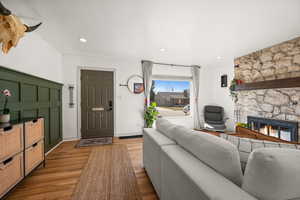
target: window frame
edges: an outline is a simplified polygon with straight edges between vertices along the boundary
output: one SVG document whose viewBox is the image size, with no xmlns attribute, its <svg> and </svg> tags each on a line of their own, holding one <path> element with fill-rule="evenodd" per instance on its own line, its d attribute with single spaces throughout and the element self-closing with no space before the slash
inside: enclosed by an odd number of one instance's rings
<svg viewBox="0 0 300 200">
<path fill-rule="evenodd" d="M 194 105 L 193 106 L 194 102 L 192 101 L 193 97 L 193 80 L 191 76 L 177 76 L 171 75 L 173 76 L 165 75 L 153 75 L 152 78 L 153 81 L 157 80 L 170 81 L 186 81 L 190 83 L 190 103 L 189 101 L 190 109 L 190 114 L 188 115 L 180 116 L 163 116 L 161 117 L 168 118 L 172 118 L 170 119 L 176 118 L 174 119 L 181 118 L 192 118 L 193 112 L 192 112 Z"/>
</svg>

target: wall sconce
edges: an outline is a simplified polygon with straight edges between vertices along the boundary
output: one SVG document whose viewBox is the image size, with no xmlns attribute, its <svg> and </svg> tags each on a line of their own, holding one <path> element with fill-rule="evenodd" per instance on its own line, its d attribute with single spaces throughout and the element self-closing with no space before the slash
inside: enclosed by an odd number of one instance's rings
<svg viewBox="0 0 300 200">
<path fill-rule="evenodd" d="M 75 106 L 74 101 L 74 85 L 69 84 L 71 85 L 68 86 L 69 92 L 69 108 L 74 108 L 74 104 Z"/>
<path fill-rule="evenodd" d="M 222 75 L 221 78 L 221 87 L 227 87 L 227 75 Z"/>
</svg>

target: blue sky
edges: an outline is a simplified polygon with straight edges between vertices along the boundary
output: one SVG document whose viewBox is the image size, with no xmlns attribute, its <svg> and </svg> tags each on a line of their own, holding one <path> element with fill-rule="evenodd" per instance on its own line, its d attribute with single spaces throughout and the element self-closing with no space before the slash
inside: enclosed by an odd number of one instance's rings
<svg viewBox="0 0 300 200">
<path fill-rule="evenodd" d="M 190 87 L 190 83 L 187 81 L 169 81 L 159 80 L 155 80 L 155 93 L 160 92 L 182 92 L 186 89 L 189 89 Z"/>
</svg>

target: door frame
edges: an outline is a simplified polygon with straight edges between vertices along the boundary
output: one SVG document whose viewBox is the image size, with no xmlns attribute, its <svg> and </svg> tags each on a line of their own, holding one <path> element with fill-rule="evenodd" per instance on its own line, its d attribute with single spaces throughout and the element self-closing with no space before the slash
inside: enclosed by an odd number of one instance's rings
<svg viewBox="0 0 300 200">
<path fill-rule="evenodd" d="M 77 69 L 77 98 L 76 96 L 77 102 L 77 138 L 81 139 L 82 134 L 81 133 L 81 70 L 101 71 L 113 72 L 113 92 L 114 96 L 113 101 L 114 101 L 113 106 L 113 125 L 114 123 L 113 132 L 113 137 L 116 136 L 116 69 L 114 68 L 95 67 L 90 67 L 80 66 Z"/>
</svg>

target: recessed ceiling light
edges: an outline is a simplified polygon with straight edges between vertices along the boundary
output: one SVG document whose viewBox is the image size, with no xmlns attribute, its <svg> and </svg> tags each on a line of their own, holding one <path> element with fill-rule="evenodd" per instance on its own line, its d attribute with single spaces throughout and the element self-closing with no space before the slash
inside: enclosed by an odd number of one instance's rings
<svg viewBox="0 0 300 200">
<path fill-rule="evenodd" d="M 83 38 L 78 39 L 81 41 L 79 42 L 86 43 L 87 41 L 87 39 Z"/>
<path fill-rule="evenodd" d="M 160 49 L 161 52 L 165 52 L 167 50 L 163 48 Z"/>
<path fill-rule="evenodd" d="M 221 56 L 217 56 L 218 61 L 219 60 L 223 58 Z"/>
</svg>

